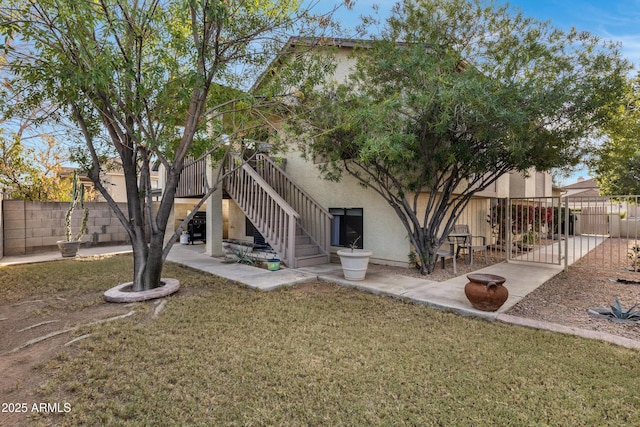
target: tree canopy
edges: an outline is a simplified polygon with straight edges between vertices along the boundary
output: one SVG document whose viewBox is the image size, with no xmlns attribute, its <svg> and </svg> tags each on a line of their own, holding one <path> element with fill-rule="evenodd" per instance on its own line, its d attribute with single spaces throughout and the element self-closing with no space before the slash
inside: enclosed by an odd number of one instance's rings
<svg viewBox="0 0 640 427">
<path fill-rule="evenodd" d="M 50 136 L 44 137 L 44 150 L 38 150 L 24 146 L 18 134 L 2 135 L 4 130 L 0 129 L 0 191 L 12 198 L 33 201 L 69 201 L 71 196 L 71 180 L 62 176 L 61 177 L 63 154 L 56 140 Z"/>
<path fill-rule="evenodd" d="M 326 16 L 315 16 L 297 0 L 154 0 L 142 2 L 135 0 L 6 0 L 0 8 L 1 33 L 12 82 L 22 95 L 22 105 L 35 105 L 47 100 L 75 124 L 75 133 L 84 146 L 75 152 L 97 189 L 110 205 L 127 231 L 132 243 L 134 255 L 133 290 L 143 290 L 159 286 L 163 263 L 180 230 L 175 232 L 165 245 L 165 234 L 172 209 L 176 190 L 187 156 L 212 153 L 225 147 L 221 134 L 229 132 L 224 121 L 212 119 L 227 111 L 245 110 L 244 118 L 261 103 L 241 90 L 274 56 L 283 43 L 293 33 L 314 34 L 331 23 Z M 107 160 L 115 155 L 123 168 L 128 207 L 124 211 L 115 203 L 100 178 Z M 166 183 L 160 202 L 152 208 L 150 169 L 155 162 L 160 162 L 166 170 Z M 211 182 L 202 201 L 194 207 L 193 214 L 217 187 L 217 182 Z"/>
<path fill-rule="evenodd" d="M 612 111 L 610 119 L 604 131 L 604 136 L 601 144 L 596 150 L 589 163 L 590 169 L 594 174 L 599 186 L 600 193 L 604 195 L 635 195 L 640 194 L 640 74 L 633 79 L 629 80 L 621 105 L 616 109 Z"/>
<path fill-rule="evenodd" d="M 608 109 L 618 98 L 629 65 L 621 56 L 618 46 L 585 32 L 559 30 L 548 23 L 537 22 L 508 7 L 476 0 L 406 0 L 396 4 L 379 34 L 374 34 L 354 50 L 352 74 L 344 82 L 307 92 L 301 98 L 299 115 L 288 121 L 289 130 L 303 139 L 302 148 L 311 159 L 322 157 L 328 161 L 320 165 L 324 177 L 338 180 L 346 171 L 385 199 L 399 216 L 419 257 L 423 273 L 433 271 L 435 254 L 472 196 L 510 171 L 526 172 L 532 168 L 543 171 L 576 163 L 581 158 L 583 141 L 606 122 Z"/>
</svg>

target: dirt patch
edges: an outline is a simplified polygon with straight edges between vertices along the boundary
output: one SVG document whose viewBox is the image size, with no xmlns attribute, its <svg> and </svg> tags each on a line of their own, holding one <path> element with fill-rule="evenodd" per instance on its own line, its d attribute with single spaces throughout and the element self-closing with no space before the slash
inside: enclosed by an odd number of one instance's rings
<svg viewBox="0 0 640 427">
<path fill-rule="evenodd" d="M 39 394 L 39 387 L 51 376 L 57 357 L 68 357 L 73 354 L 73 344 L 66 345 L 80 335 L 76 327 L 123 315 L 133 310 L 137 313 L 143 313 L 147 316 L 152 315 L 155 302 L 138 303 L 134 306 L 130 304 L 114 304 L 105 302 L 100 292 L 85 295 L 75 295 L 71 297 L 58 297 L 47 299 L 33 299 L 0 306 L 0 362 L 0 388 L 1 404 L 8 405 L 4 409 L 14 413 L 0 413 L 0 425 L 29 425 L 29 414 L 33 413 L 33 405 L 56 402 L 43 402 Z M 16 403 L 27 408 L 26 414 L 21 412 L 15 413 Z"/>
<path fill-rule="evenodd" d="M 478 253 L 474 254 L 473 265 L 468 265 L 463 258 L 459 258 L 456 263 L 456 275 L 453 271 L 452 259 L 445 260 L 445 268 L 443 269 L 440 261 L 438 261 L 433 272 L 427 275 L 422 275 L 417 268 L 409 268 L 388 266 L 373 264 L 369 264 L 369 271 L 379 271 L 424 279 L 438 282 L 448 280 L 458 276 L 465 275 L 505 260 L 504 254 L 500 252 L 498 255 L 489 254 L 486 261 L 483 253 Z"/>
</svg>

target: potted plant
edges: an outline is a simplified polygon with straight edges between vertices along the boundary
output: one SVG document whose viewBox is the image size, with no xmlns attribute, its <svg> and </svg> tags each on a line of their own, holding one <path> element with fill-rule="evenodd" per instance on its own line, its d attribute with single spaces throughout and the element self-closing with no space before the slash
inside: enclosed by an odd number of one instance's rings
<svg viewBox="0 0 640 427">
<path fill-rule="evenodd" d="M 519 244 L 520 248 L 524 250 L 530 250 L 534 249 L 535 245 L 537 242 L 538 238 L 534 230 L 530 230 L 522 234 L 521 241 Z"/>
<path fill-rule="evenodd" d="M 361 238 L 359 237 L 349 245 L 349 249 L 338 250 L 337 254 L 340 258 L 344 276 L 346 280 L 359 281 L 364 280 L 367 270 L 369 260 L 373 253 L 367 250 L 357 248 L 357 241 Z"/>
<path fill-rule="evenodd" d="M 83 185 L 79 183 L 78 177 L 76 172 L 74 172 L 73 176 L 72 199 L 69 207 L 65 215 L 65 239 L 57 242 L 62 257 L 75 257 L 81 243 L 81 237 L 86 229 L 89 211 L 84 205 L 85 190 Z M 76 235 L 72 234 L 71 220 L 73 213 L 78 203 L 83 210 L 83 215 L 81 221 L 80 227 Z"/>
</svg>

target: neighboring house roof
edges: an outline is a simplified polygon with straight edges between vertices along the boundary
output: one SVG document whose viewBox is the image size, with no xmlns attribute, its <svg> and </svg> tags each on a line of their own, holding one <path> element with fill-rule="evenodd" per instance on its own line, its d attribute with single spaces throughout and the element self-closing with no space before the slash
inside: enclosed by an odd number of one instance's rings
<svg viewBox="0 0 640 427">
<path fill-rule="evenodd" d="M 587 189 L 587 190 L 576 193 L 570 194 L 572 195 L 568 197 L 579 197 L 583 198 L 587 197 L 592 198 L 600 198 L 599 189 Z"/>
<path fill-rule="evenodd" d="M 595 179 L 586 179 L 580 178 L 577 182 L 567 185 L 562 188 L 568 198 L 598 199 L 603 199 L 599 191 L 599 187 Z"/>
<path fill-rule="evenodd" d="M 563 187 L 563 189 L 567 190 L 572 189 L 599 189 L 599 187 L 595 179 L 589 178 L 591 179 L 579 179 L 576 183 L 568 185 Z"/>
</svg>

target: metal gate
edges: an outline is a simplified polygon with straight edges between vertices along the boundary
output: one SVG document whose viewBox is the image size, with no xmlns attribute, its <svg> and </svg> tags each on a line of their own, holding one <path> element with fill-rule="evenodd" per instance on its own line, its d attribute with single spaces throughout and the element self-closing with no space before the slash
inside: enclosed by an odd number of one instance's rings
<svg viewBox="0 0 640 427">
<path fill-rule="evenodd" d="M 640 210 L 638 206 L 639 196 L 610 196 L 570 197 L 517 198 L 507 199 L 508 208 L 504 211 L 511 231 L 506 233 L 507 245 L 512 250 L 506 251 L 508 261 L 515 261 L 557 265 L 598 270 L 611 270 L 625 272 L 640 271 Z"/>
<path fill-rule="evenodd" d="M 492 198 L 488 199 L 480 198 L 472 200 L 456 223 L 468 225 L 475 239 L 478 235 L 486 245 L 489 257 L 496 261 L 520 261 L 545 264 L 560 265 L 562 260 L 562 250 L 561 245 L 565 220 L 562 216 L 564 212 L 561 208 L 561 197 L 539 197 L 537 198 Z"/>
<path fill-rule="evenodd" d="M 507 256 L 507 261 L 516 261 L 543 264 L 561 265 L 564 258 L 565 249 L 563 243 L 568 227 L 568 221 L 566 208 L 562 208 L 561 197 L 534 197 L 532 198 L 513 198 L 507 199 L 506 219 L 505 226 L 509 227 L 506 234 Z"/>
<path fill-rule="evenodd" d="M 579 268 L 622 271 L 640 270 L 640 196 L 570 197 L 508 198 L 474 199 L 458 220 L 458 224 L 468 224 L 473 235 L 484 236 L 487 246 L 488 256 L 495 261 L 501 260 L 561 266 L 566 269 L 570 265 Z"/>
<path fill-rule="evenodd" d="M 568 241 L 568 263 L 578 268 L 585 268 L 595 270 L 609 270 L 621 272 L 632 272 L 640 269 L 640 210 L 638 206 L 639 196 L 592 196 L 588 197 L 568 196 L 565 201 L 571 215 L 575 218 L 575 232 Z"/>
</svg>

